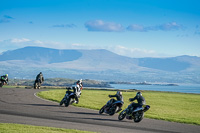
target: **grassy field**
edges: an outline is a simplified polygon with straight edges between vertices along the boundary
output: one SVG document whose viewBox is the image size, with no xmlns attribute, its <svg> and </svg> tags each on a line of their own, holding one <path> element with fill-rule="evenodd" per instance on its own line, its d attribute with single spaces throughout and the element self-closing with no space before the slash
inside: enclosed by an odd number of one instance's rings
<svg viewBox="0 0 200 133">
<path fill-rule="evenodd" d="M 56 128 L 51 127 L 35 126 L 26 125 L 18 124 L 2 123 L 0 123 L 0 133 L 95 133 L 93 132 L 83 131 L 70 129 Z"/>
<path fill-rule="evenodd" d="M 145 118 L 150 118 L 164 120 L 183 123 L 194 124 L 200 125 L 200 95 L 196 94 L 173 93 L 171 92 L 158 92 L 144 91 L 143 94 L 146 100 L 146 104 L 150 105 L 151 106 L 150 110 L 145 113 Z M 116 92 L 117 91 L 101 90 L 86 90 L 86 89 L 82 91 L 82 96 L 81 96 L 79 104 L 74 104 L 74 106 L 76 106 L 93 109 L 99 110 L 109 99 L 108 95 L 111 94 L 115 94 Z M 59 89 L 55 90 L 45 91 L 38 93 L 40 97 L 54 101 L 59 102 L 60 102 L 63 97 L 64 97 L 65 93 L 66 90 L 62 89 Z M 136 93 L 137 92 L 123 92 L 124 101 L 125 103 L 123 107 L 124 110 L 130 103 L 127 99 L 134 97 Z"/>
</svg>

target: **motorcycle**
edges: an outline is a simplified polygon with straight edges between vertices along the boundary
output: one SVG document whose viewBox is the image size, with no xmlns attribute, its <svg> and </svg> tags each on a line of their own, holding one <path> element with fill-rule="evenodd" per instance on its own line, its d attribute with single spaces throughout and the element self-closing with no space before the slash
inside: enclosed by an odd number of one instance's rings
<svg viewBox="0 0 200 133">
<path fill-rule="evenodd" d="M 8 84 L 5 80 L 1 79 L 0 80 L 0 87 L 2 87 L 7 84 Z"/>
<path fill-rule="evenodd" d="M 7 84 L 6 81 L 2 80 L 0 80 L 0 87 L 4 87 L 2 86 Z"/>
<path fill-rule="evenodd" d="M 76 103 L 78 103 L 78 101 L 76 101 L 76 94 L 73 92 L 69 90 L 72 88 L 67 88 L 67 89 L 66 93 L 63 99 L 61 100 L 60 105 L 61 106 L 62 106 L 64 102 L 65 107 L 67 107 L 71 104 Z"/>
<path fill-rule="evenodd" d="M 148 109 L 149 111 L 150 106 L 148 105 L 142 105 L 144 106 L 137 107 L 133 109 L 128 109 L 128 107 L 119 114 L 118 119 L 121 120 L 123 120 L 126 116 L 126 119 L 131 120 L 135 120 L 133 121 L 137 123 L 140 122 L 144 117 L 144 111 L 145 113 Z M 129 110 L 131 111 L 128 111 Z"/>
<path fill-rule="evenodd" d="M 116 101 L 113 99 L 111 99 L 106 103 L 108 104 L 106 104 L 99 110 L 99 114 L 106 113 L 110 115 L 113 115 L 121 110 L 118 109 L 123 106 L 124 102 L 122 101 Z M 115 101 L 113 102 L 112 103 L 113 100 Z M 110 104 L 111 103 L 113 104 Z"/>
<path fill-rule="evenodd" d="M 35 81 L 34 84 L 34 89 L 40 89 L 41 84 L 40 81 Z"/>
</svg>

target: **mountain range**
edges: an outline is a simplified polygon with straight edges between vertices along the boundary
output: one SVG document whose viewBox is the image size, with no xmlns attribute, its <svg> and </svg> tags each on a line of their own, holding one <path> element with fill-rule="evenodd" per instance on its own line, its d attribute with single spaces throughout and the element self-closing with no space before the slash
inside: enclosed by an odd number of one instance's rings
<svg viewBox="0 0 200 133">
<path fill-rule="evenodd" d="M 200 57 L 183 55 L 183 56 L 172 57 L 166 58 L 132 58 L 124 56 L 119 55 L 104 49 L 84 50 L 67 49 L 63 50 L 40 47 L 26 47 L 18 49 L 4 52 L 0 54 L 0 73 L 9 73 L 9 77 L 14 78 L 26 78 L 30 79 L 35 78 L 36 74 L 42 71 L 46 77 L 51 78 L 57 77 L 72 78 L 95 79 L 100 80 L 119 81 L 144 82 L 142 81 L 157 82 L 167 82 L 196 83 L 200 83 Z"/>
</svg>

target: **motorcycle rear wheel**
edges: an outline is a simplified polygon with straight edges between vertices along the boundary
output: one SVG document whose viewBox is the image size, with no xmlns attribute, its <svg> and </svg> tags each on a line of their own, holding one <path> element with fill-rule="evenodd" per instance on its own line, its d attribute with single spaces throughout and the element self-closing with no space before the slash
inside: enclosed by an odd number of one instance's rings
<svg viewBox="0 0 200 133">
<path fill-rule="evenodd" d="M 118 106 L 115 106 L 110 108 L 111 111 L 109 111 L 109 115 L 114 115 L 116 111 L 117 107 Z"/>
<path fill-rule="evenodd" d="M 68 107 L 70 103 L 71 98 L 70 98 L 68 99 L 67 99 L 65 103 L 65 107 Z"/>
<path fill-rule="evenodd" d="M 144 115 L 144 114 L 143 110 L 142 112 L 136 112 L 139 113 L 137 117 L 134 117 L 134 122 L 138 123 L 139 122 L 143 119 Z"/>
</svg>

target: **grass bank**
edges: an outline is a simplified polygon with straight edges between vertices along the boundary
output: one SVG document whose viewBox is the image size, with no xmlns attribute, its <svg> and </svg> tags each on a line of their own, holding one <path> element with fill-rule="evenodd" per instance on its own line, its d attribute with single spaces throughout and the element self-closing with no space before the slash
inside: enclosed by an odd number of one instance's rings
<svg viewBox="0 0 200 133">
<path fill-rule="evenodd" d="M 4 123 L 0 123 L 0 133 L 93 133 L 95 132 L 83 131 L 71 129 L 55 128 L 51 127 L 35 126 L 26 125 L 20 124 L 16 124 Z"/>
<path fill-rule="evenodd" d="M 150 110 L 145 113 L 145 117 L 150 118 L 164 120 L 183 123 L 194 124 L 200 125 L 200 95 L 196 94 L 190 94 L 166 92 L 158 92 L 144 91 L 143 94 L 146 100 L 146 103 L 151 106 Z M 82 91 L 82 96 L 81 96 L 79 104 L 74 104 L 74 106 L 76 106 L 93 109 L 99 110 L 109 99 L 108 95 L 111 94 L 115 94 L 116 92 L 117 91 L 103 90 L 86 90 L 86 89 Z M 37 94 L 41 97 L 53 101 L 60 102 L 63 97 L 65 94 L 66 90 L 62 89 L 56 89 L 58 90 L 43 91 Z M 136 93 L 137 92 L 123 92 L 124 101 L 125 103 L 123 107 L 124 110 L 130 103 L 127 99 L 134 97 Z"/>
</svg>

